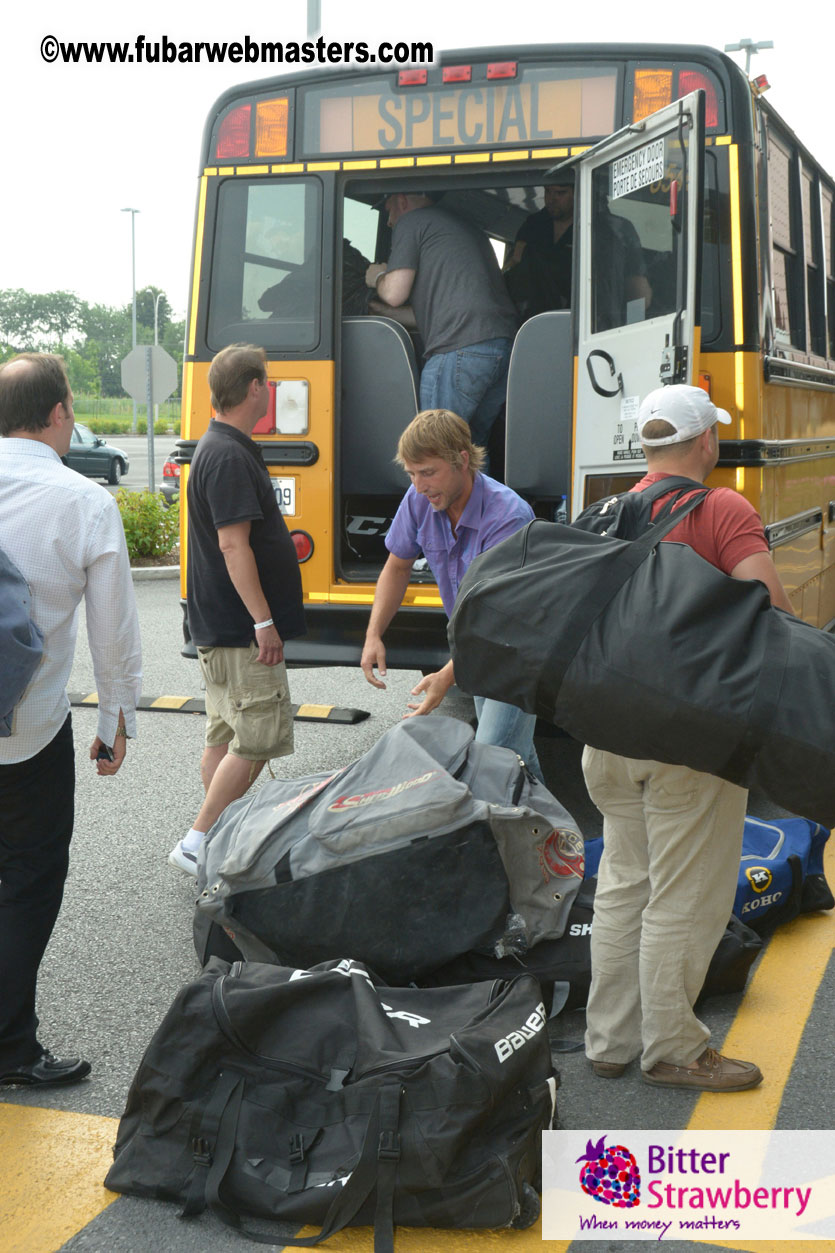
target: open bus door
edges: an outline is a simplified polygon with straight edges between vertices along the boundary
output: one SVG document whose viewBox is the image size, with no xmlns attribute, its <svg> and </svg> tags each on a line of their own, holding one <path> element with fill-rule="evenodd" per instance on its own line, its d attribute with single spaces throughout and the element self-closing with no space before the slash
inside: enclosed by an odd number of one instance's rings
<svg viewBox="0 0 835 1253">
<path fill-rule="evenodd" d="M 704 125 L 704 94 L 698 90 L 597 144 L 577 162 L 577 204 L 574 223 L 579 223 L 574 300 L 576 345 L 572 517 L 593 500 L 630 487 L 646 469 L 635 422 L 641 399 L 660 384 L 697 382 Z"/>
</svg>

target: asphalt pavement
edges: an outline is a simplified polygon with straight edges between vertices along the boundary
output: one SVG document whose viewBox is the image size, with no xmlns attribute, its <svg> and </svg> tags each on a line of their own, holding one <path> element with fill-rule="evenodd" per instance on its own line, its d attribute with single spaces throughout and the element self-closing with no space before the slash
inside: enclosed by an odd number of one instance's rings
<svg viewBox="0 0 835 1253">
<path fill-rule="evenodd" d="M 137 740 L 130 742 L 123 770 L 113 779 L 98 778 L 86 755 L 95 733 L 96 710 L 76 707 L 73 711 L 77 761 L 77 820 L 64 905 L 43 964 L 39 990 L 41 1037 L 57 1054 L 80 1053 L 94 1064 L 90 1080 L 74 1087 L 28 1094 L 24 1089 L 5 1089 L 0 1097 L 0 1232 L 2 1253 L 111 1253 L 156 1253 L 161 1248 L 224 1253 L 241 1247 L 240 1239 L 205 1216 L 190 1224 L 178 1221 L 176 1205 L 110 1196 L 101 1187 L 118 1118 L 143 1051 L 179 988 L 199 972 L 190 934 L 195 881 L 168 866 L 167 853 L 190 825 L 202 798 L 199 770 L 204 721 L 200 714 L 139 712 Z M 583 1013 L 562 1014 L 548 1026 L 560 1075 L 559 1113 L 562 1126 L 578 1128 L 681 1128 L 689 1125 L 812 1128 L 833 1126 L 829 1071 L 835 1015 L 835 981 L 829 960 L 835 940 L 834 919 L 820 915 L 799 920 L 777 933 L 745 998 L 730 995 L 706 1002 L 704 1017 L 719 1044 L 727 1037 L 761 1064 L 767 1082 L 755 1092 L 704 1098 L 646 1087 L 634 1065 L 618 1082 L 594 1078 L 582 1053 Z M 295 754 L 272 764 L 278 775 L 298 777 L 351 762 L 401 717 L 417 673 L 393 672 L 385 693 L 369 688 L 359 671 L 305 668 L 289 674 L 293 701 L 368 709 L 370 718 L 353 726 L 297 722 Z M 136 583 L 144 650 L 145 695 L 201 696 L 198 665 L 182 657 L 178 581 L 165 579 Z M 537 742 L 550 786 L 591 836 L 600 826 L 579 778 L 579 745 L 557 735 Z M 400 1248 L 461 1250 L 497 1236 L 444 1233 L 435 1242 L 418 1232 Z M 95 686 L 82 623 L 70 690 L 87 692 Z M 535 1227 L 528 1233 L 506 1233 L 515 1253 L 543 1247 Z M 372 1247 L 365 1233 L 326 1246 L 365 1252 Z M 447 711 L 468 719 L 473 711 L 468 699 L 454 692 Z M 72 1165 L 60 1168 L 52 1161 L 53 1149 L 72 1144 Z M 13 1165 L 24 1151 L 34 1155 L 26 1168 Z"/>
</svg>

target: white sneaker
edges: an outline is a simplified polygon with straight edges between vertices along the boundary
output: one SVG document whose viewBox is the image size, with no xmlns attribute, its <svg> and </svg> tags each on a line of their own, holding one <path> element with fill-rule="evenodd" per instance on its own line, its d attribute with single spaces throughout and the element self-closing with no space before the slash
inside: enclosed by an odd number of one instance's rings
<svg viewBox="0 0 835 1253">
<path fill-rule="evenodd" d="M 169 855 L 168 860 L 169 864 L 197 878 L 197 854 L 184 848 L 182 840 L 181 839 Z"/>
</svg>

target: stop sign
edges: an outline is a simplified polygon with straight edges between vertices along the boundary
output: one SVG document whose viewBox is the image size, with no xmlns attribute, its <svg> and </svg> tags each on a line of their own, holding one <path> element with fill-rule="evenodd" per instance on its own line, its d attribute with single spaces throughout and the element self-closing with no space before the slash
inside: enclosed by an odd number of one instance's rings
<svg viewBox="0 0 835 1253">
<path fill-rule="evenodd" d="M 150 401 L 152 405 L 159 404 L 166 400 L 177 387 L 177 370 L 176 361 L 161 347 L 155 346 L 137 345 L 121 362 L 121 380 L 123 389 L 136 401 L 144 403 L 148 398 L 148 375 L 150 372 Z"/>
</svg>

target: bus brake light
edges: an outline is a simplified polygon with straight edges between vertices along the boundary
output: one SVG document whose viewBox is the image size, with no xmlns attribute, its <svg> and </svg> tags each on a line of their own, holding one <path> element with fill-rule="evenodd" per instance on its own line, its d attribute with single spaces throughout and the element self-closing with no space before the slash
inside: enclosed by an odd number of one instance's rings
<svg viewBox="0 0 835 1253">
<path fill-rule="evenodd" d="M 256 106 L 256 130 L 255 153 L 256 157 L 278 157 L 287 155 L 289 100 L 287 96 L 258 102 Z"/>
<path fill-rule="evenodd" d="M 250 157 L 250 138 L 251 104 L 245 104 L 231 110 L 224 118 L 219 129 L 215 155 L 218 160 Z"/>
<path fill-rule="evenodd" d="M 488 80 L 495 79 L 515 78 L 517 74 L 517 61 L 505 61 L 501 62 L 488 63 L 486 76 Z"/>
<path fill-rule="evenodd" d="M 672 102 L 672 69 L 639 69 L 635 71 L 633 97 L 633 123 L 641 120 Z"/>
<path fill-rule="evenodd" d="M 309 560 L 313 553 L 314 547 L 313 541 L 310 535 L 306 532 L 302 530 L 294 530 L 290 532 L 291 538 L 295 547 L 297 558 L 300 565 Z"/>
</svg>

